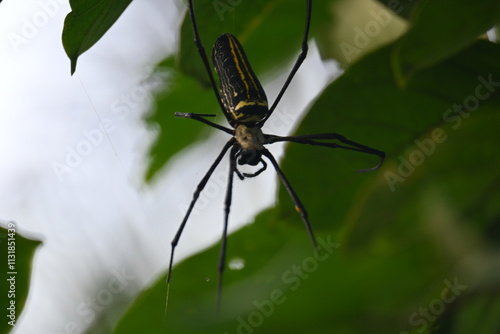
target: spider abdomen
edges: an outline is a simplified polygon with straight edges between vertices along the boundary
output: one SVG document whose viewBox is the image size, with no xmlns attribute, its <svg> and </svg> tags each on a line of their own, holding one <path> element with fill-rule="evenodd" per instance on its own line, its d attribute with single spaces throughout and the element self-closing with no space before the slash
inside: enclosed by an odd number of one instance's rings
<svg viewBox="0 0 500 334">
<path fill-rule="evenodd" d="M 266 95 L 258 79 L 254 73 L 250 65 L 246 55 L 239 41 L 232 34 L 222 34 L 215 42 L 212 53 L 212 58 L 215 69 L 220 81 L 220 87 L 221 99 L 226 110 L 229 114 L 233 121 L 231 125 L 240 124 L 245 124 L 252 125 L 264 119 L 268 112 L 268 104 Z"/>
</svg>

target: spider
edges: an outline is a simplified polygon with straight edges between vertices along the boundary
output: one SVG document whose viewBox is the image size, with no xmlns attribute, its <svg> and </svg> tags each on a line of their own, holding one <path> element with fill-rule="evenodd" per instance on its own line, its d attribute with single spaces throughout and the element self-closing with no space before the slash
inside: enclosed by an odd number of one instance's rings
<svg viewBox="0 0 500 334">
<path fill-rule="evenodd" d="M 308 217 L 307 211 L 273 156 L 264 146 L 278 142 L 290 142 L 334 148 L 339 148 L 361 152 L 378 156 L 380 160 L 379 164 L 372 168 L 359 171 L 370 171 L 379 168 L 384 161 L 385 153 L 376 149 L 354 142 L 339 134 L 329 133 L 294 136 L 280 136 L 263 133 L 261 129 L 267 119 L 271 116 L 305 58 L 308 50 L 308 38 L 312 9 L 312 0 L 306 0 L 306 18 L 300 54 L 273 104 L 269 107 L 266 95 L 251 67 L 243 48 L 235 36 L 225 33 L 218 37 L 214 44 L 212 52 L 212 61 L 220 83 L 220 90 L 218 89 L 205 51 L 199 35 L 193 4 L 193 0 L 188 0 L 188 9 L 192 25 L 195 45 L 202 60 L 218 103 L 231 128 L 216 124 L 206 118 L 216 116 L 211 114 L 187 113 L 175 112 L 176 117 L 190 118 L 227 133 L 231 136 L 207 172 L 198 185 L 185 215 L 171 243 L 170 265 L 168 269 L 167 284 L 170 284 L 175 249 L 185 227 L 195 203 L 216 168 L 229 150 L 229 173 L 224 205 L 224 221 L 218 268 L 217 297 L 216 308 L 220 308 L 223 272 L 225 268 L 228 222 L 231 205 L 234 174 L 241 180 L 256 177 L 268 168 L 264 156 L 271 163 L 292 200 L 301 217 L 314 248 L 318 247 Z M 252 173 L 239 172 L 238 165 L 261 166 L 258 170 Z M 324 142 L 336 140 L 341 143 Z"/>
</svg>

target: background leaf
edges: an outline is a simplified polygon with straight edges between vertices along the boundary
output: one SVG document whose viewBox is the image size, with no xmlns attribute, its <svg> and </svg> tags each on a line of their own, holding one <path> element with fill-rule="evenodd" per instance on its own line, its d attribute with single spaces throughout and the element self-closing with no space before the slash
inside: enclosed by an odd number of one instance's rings
<svg viewBox="0 0 500 334">
<path fill-rule="evenodd" d="M 130 4 L 132 0 L 71 0 L 70 3 L 72 10 L 66 17 L 62 36 L 63 46 L 71 62 L 71 74 L 75 73 L 78 57 L 95 44 L 108 30 L 116 21 Z"/>
</svg>

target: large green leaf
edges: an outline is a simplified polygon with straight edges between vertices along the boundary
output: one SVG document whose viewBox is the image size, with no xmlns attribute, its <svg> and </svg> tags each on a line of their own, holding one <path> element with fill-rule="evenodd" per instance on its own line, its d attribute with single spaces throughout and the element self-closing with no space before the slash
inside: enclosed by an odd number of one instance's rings
<svg viewBox="0 0 500 334">
<path fill-rule="evenodd" d="M 71 74 L 75 73 L 78 57 L 91 47 L 102 37 L 121 15 L 131 2 L 133 0 L 71 0 L 70 3 L 72 10 L 66 17 L 62 37 L 63 46 L 71 62 Z"/>
<path fill-rule="evenodd" d="M 500 138 L 496 126 L 500 118 L 500 47 L 491 43 L 479 42 L 444 63 L 416 74 L 405 90 L 399 89 L 391 77 L 389 62 L 391 49 L 382 50 L 361 60 L 326 90 L 298 129 L 298 133 L 325 132 L 328 126 L 358 141 L 386 151 L 389 159 L 378 175 L 355 175 L 352 170 L 369 165 L 368 158 L 349 152 L 311 154 L 310 147 L 290 146 L 283 167 L 291 180 L 296 180 L 296 192 L 305 195 L 304 201 L 317 230 L 338 231 L 339 243 L 362 258 L 371 257 L 376 264 L 378 257 L 393 253 L 406 257 L 407 264 L 418 268 L 417 272 L 394 261 L 394 272 L 385 271 L 388 282 L 366 293 L 378 292 L 381 305 L 388 302 L 394 315 L 401 309 L 399 322 L 393 318 L 391 331 L 373 326 L 370 333 L 397 332 L 404 329 L 419 333 L 430 329 L 431 322 L 420 312 L 421 308 L 434 308 L 433 321 L 442 315 L 440 293 L 456 278 L 467 290 L 484 289 L 499 280 L 498 264 L 493 260 L 498 254 L 498 230 L 500 190 L 499 153 L 496 144 Z M 411 290 L 396 291 L 399 284 L 389 280 L 398 276 L 404 285 L 413 282 L 415 295 L 410 297 Z M 357 311 L 369 318 L 378 307 L 371 309 L 361 305 Z M 447 317 L 456 323 L 462 314 L 449 309 Z M 285 191 L 280 192 L 280 203 L 289 202 Z M 308 172 L 299 161 L 306 161 L 315 172 Z M 371 281 L 376 273 L 366 272 L 366 277 Z M 461 333 L 457 327 L 446 333 Z M 480 321 L 477 313 L 470 323 Z M 321 184 L 321 189 L 310 189 L 315 184 Z M 469 254 L 476 254 L 475 260 L 468 260 Z M 291 214 L 283 207 L 281 215 Z M 354 333 L 362 332 L 359 327 Z"/>
<path fill-rule="evenodd" d="M 301 222 L 286 192 L 281 188 L 277 207 L 260 215 L 255 223 L 229 236 L 228 258 L 244 260 L 244 269 L 226 271 L 222 309 L 217 322 L 214 318 L 218 245 L 185 261 L 174 269 L 167 313 L 165 317 L 165 276 L 139 298 L 118 326 L 116 333 L 135 333 L 146 328 L 149 333 L 274 333 L 278 332 L 345 333 L 430 333 L 432 326 L 452 328 L 448 333 L 463 333 L 452 324 L 467 321 L 468 327 L 481 319 L 481 306 L 473 298 L 469 308 L 454 308 L 454 301 L 468 302 L 468 293 L 490 289 L 499 284 L 498 257 L 500 181 L 497 126 L 500 120 L 500 46 L 484 41 L 478 42 L 443 63 L 416 73 L 405 89 L 400 89 L 391 72 L 392 45 L 367 56 L 354 65 L 324 91 L 298 129 L 299 134 L 337 131 L 354 140 L 386 151 L 389 157 L 381 170 L 368 173 L 355 173 L 356 169 L 369 167 L 377 163 L 375 158 L 358 153 L 290 144 L 282 166 L 310 213 L 310 218 L 321 245 L 328 245 L 316 259 Z M 498 323 L 490 316 L 485 328 L 497 328 Z"/>
<path fill-rule="evenodd" d="M 2 284 L 0 304 L 3 314 L 3 318 L 0 324 L 0 333 L 9 333 L 14 327 L 21 314 L 28 294 L 31 275 L 32 260 L 34 253 L 41 242 L 25 238 L 18 233 L 16 223 L 10 222 L 4 227 L 0 227 L 0 255 L 3 263 L 0 277 Z"/>
<path fill-rule="evenodd" d="M 116 333 L 135 333 L 139 331 L 185 333 L 271 333 L 281 332 L 344 333 L 463 333 L 465 328 L 478 328 L 483 333 L 493 333 L 499 325 L 493 314 L 498 306 L 486 297 L 499 282 L 498 259 L 500 181 L 497 125 L 500 119 L 500 46 L 488 42 L 472 40 L 481 24 L 475 24 L 446 52 L 438 48 L 430 50 L 432 60 L 407 77 L 403 89 L 393 74 L 394 56 L 415 32 L 400 40 L 359 60 L 323 92 L 297 130 L 299 134 L 337 131 L 355 141 L 386 151 L 388 158 L 381 170 L 357 174 L 356 169 L 371 167 L 378 162 L 375 158 L 355 152 L 290 144 L 282 168 L 307 208 L 316 234 L 328 251 L 322 250 L 319 258 L 315 257 L 301 221 L 285 191 L 280 189 L 278 206 L 257 216 L 256 222 L 229 237 L 228 260 L 244 261 L 244 268 L 226 271 L 222 309 L 217 322 L 214 317 L 219 244 L 183 262 L 174 269 L 167 311 L 165 315 L 166 286 L 164 277 L 141 295 L 119 324 Z M 185 22 L 182 33 L 180 66 L 174 76 L 173 94 L 162 100 L 152 119 L 165 119 L 175 111 L 212 112 L 205 107 L 214 96 L 210 90 L 203 91 L 183 73 L 189 73 L 206 84 L 206 75 L 192 43 L 189 22 Z M 213 26 L 213 4 L 197 2 L 196 7 L 204 41 L 213 40 L 223 31 L 230 31 L 240 37 L 257 72 L 268 68 L 257 50 L 276 55 L 272 44 L 263 48 L 265 38 L 257 34 L 269 19 L 251 21 L 253 8 L 241 12 L 243 1 Z M 157 151 L 150 177 L 165 163 L 170 155 L 189 141 L 173 145 L 167 136 L 178 130 L 171 126 L 159 139 L 167 153 Z M 277 24 L 281 38 L 271 40 L 281 48 L 281 40 L 300 39 L 300 28 L 291 36 L 287 31 L 296 28 L 295 20 Z M 202 127 L 188 122 L 195 132 L 182 128 L 185 136 L 198 138 Z M 279 57 L 270 57 L 271 61 L 289 58 L 290 50 Z M 268 2 L 270 11 L 283 2 Z M 259 9 L 255 17 L 259 18 L 267 12 Z M 413 23 L 418 31 L 425 21 Z M 188 100 L 190 110 L 177 110 L 185 105 Z M 483 313 L 487 322 L 481 323 Z"/>
</svg>

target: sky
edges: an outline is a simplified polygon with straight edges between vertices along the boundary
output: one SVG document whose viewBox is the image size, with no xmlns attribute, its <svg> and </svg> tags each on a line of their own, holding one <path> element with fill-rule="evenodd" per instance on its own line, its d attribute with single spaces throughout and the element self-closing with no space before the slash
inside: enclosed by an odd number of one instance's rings
<svg viewBox="0 0 500 334">
<path fill-rule="evenodd" d="M 23 314 L 18 316 L 14 333 L 61 334 L 75 327 L 84 328 L 97 318 L 109 314 L 108 309 L 113 307 L 119 314 L 135 294 L 166 272 L 171 241 L 197 184 L 227 139 L 227 134 L 212 131 L 207 140 L 187 148 L 173 158 L 151 185 L 143 180 L 148 161 L 148 151 L 157 135 L 156 128 L 145 125 L 144 118 L 153 106 L 152 92 L 163 87 L 162 74 L 151 74 L 155 64 L 176 51 L 178 30 L 185 11 L 182 1 L 147 0 L 132 2 L 123 15 L 98 43 L 79 58 L 76 73 L 70 76 L 70 63 L 60 42 L 64 19 L 70 10 L 69 3 L 61 0 L 4 0 L 0 5 L 0 162 L 0 225 L 15 221 L 19 235 L 43 240 L 43 245 L 35 253 L 29 298 Z M 285 135 L 293 129 L 311 101 L 338 72 L 332 63 L 322 63 L 313 42 L 308 56 L 273 116 L 266 125 L 265 132 Z M 228 163 L 224 158 L 190 219 L 176 252 L 176 262 L 217 242 L 221 232 L 223 200 Z M 243 182 L 235 181 L 230 226 L 231 231 L 251 222 L 258 212 L 275 203 L 277 178 L 269 169 L 257 178 Z M 286 64 L 279 75 L 263 85 L 271 102 L 282 84 L 291 64 Z M 282 145 L 273 145 L 271 151 L 279 160 L 282 155 Z M 173 117 L 171 121 L 190 121 Z M 214 101 L 213 108 L 216 113 L 218 103 Z M 110 316 L 108 320 L 112 323 L 117 319 Z"/>
</svg>

